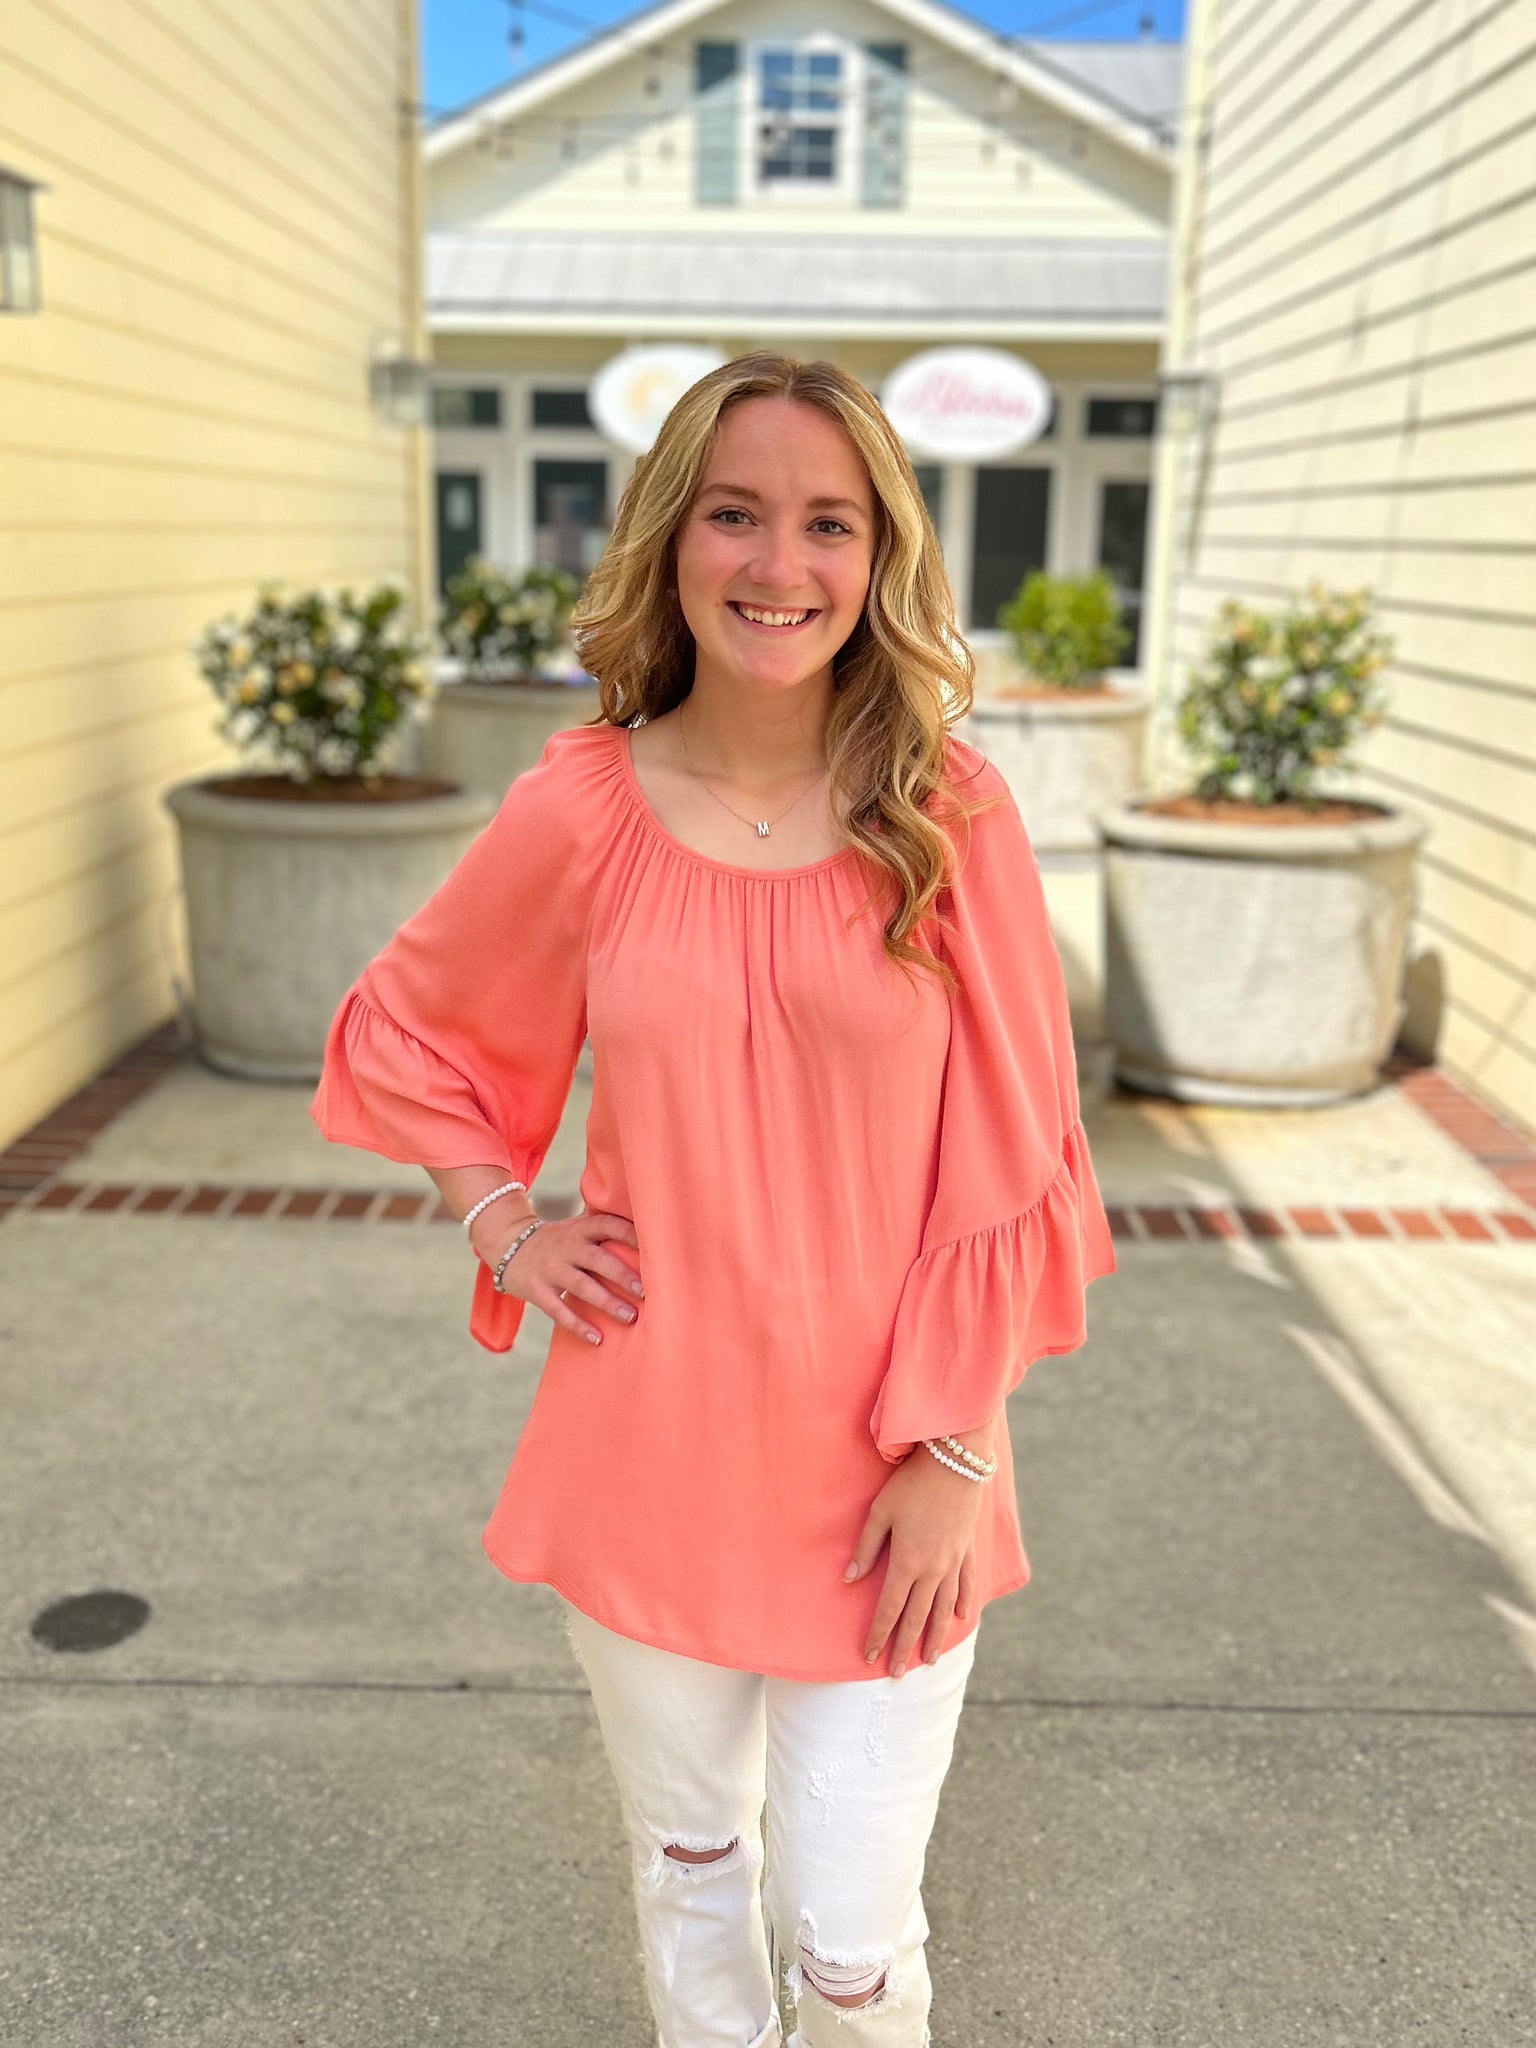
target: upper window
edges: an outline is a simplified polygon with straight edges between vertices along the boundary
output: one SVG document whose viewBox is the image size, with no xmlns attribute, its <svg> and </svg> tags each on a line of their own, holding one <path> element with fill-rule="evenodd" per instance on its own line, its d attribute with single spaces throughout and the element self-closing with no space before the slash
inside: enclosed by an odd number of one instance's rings
<svg viewBox="0 0 1536 2048">
<path fill-rule="evenodd" d="M 792 43 L 761 43 L 751 47 L 748 69 L 747 113 L 751 125 L 747 159 L 751 188 L 762 197 L 831 196 L 845 199 L 854 196 L 861 140 L 857 119 L 857 81 L 853 72 L 859 53 L 820 34 Z"/>
<path fill-rule="evenodd" d="M 840 175 L 840 156 L 847 153 L 842 121 L 845 99 L 842 55 L 832 50 L 777 48 L 759 52 L 759 126 L 758 167 L 760 181 L 835 183 Z"/>
</svg>

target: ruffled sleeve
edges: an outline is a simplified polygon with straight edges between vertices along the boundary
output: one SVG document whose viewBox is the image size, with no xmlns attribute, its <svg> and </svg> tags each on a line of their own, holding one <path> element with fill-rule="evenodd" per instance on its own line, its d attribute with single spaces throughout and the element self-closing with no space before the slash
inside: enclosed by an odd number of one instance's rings
<svg viewBox="0 0 1536 2048">
<path fill-rule="evenodd" d="M 516 778 L 498 810 L 444 882 L 371 961 L 344 996 L 329 1026 L 322 1073 L 309 1113 L 327 1139 L 428 1168 L 490 1165 L 532 1186 L 558 1129 L 586 1032 L 586 965 L 597 821 L 585 816 L 579 775 L 571 772 L 589 729 L 557 732 L 536 766 Z M 490 1269 L 478 1260 L 470 1332 L 490 1350 L 511 1348 L 525 1303 L 494 1291 Z"/>
<path fill-rule="evenodd" d="M 971 818 L 969 849 L 960 830 L 960 871 L 939 904 L 948 925 L 939 942 L 960 984 L 951 996 L 951 1032 L 944 1080 L 935 1185 L 920 1247 L 899 1296 L 889 1362 L 871 1416 L 870 1431 L 883 1458 L 898 1464 L 923 1437 L 972 1430 L 990 1420 L 1036 1358 L 1077 1348 L 1086 1336 L 1086 1284 L 1116 1270 L 1112 1241 L 1082 1126 L 1068 1001 L 1038 868 L 1015 800 L 1001 772 L 974 748 L 952 740 L 957 783 L 968 799 L 997 796 L 998 803 Z"/>
</svg>

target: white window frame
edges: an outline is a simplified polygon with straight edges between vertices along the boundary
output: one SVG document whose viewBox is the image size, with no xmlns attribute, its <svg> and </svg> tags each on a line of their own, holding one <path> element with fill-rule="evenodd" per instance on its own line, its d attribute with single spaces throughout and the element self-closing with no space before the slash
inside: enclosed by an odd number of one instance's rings
<svg viewBox="0 0 1536 2048">
<path fill-rule="evenodd" d="M 859 204 L 861 194 L 867 58 L 862 46 L 830 31 L 814 31 L 803 35 L 785 34 L 748 38 L 743 45 L 746 86 L 741 95 L 740 161 L 745 171 L 739 187 L 748 203 L 776 206 L 828 205 L 851 206 Z M 761 58 L 765 53 L 789 49 L 798 54 L 832 53 L 840 57 L 844 103 L 826 122 L 838 128 L 838 176 L 832 180 L 764 179 L 761 174 L 758 131 L 765 116 L 761 103 Z"/>
</svg>

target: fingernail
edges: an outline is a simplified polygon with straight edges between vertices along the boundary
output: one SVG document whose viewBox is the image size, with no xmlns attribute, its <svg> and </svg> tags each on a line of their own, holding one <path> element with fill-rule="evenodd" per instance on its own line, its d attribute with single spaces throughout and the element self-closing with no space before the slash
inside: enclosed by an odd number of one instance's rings
<svg viewBox="0 0 1536 2048">
<path fill-rule="evenodd" d="M 899 1678 L 903 1673 L 906 1667 L 904 1663 L 899 1663 L 893 1667 L 893 1677 Z"/>
<path fill-rule="evenodd" d="M 587 1330 L 582 1333 L 590 1343 L 596 1344 L 601 1341 L 599 1333 L 591 1330 Z"/>
<path fill-rule="evenodd" d="M 637 1296 L 643 1297 L 644 1290 L 642 1284 L 637 1280 L 632 1280 L 628 1283 L 631 1289 Z"/>
<path fill-rule="evenodd" d="M 857 1574 L 858 1568 L 857 1561 L 849 1563 L 845 1570 L 844 1576 L 845 1582 L 852 1580 Z"/>
<path fill-rule="evenodd" d="M 624 1320 L 632 1322 L 636 1319 L 637 1311 L 633 1308 L 626 1304 L 620 1304 L 620 1312 Z"/>
<path fill-rule="evenodd" d="M 872 1663 L 876 1658 L 878 1654 L 878 1650 L 870 1650 L 866 1652 L 866 1662 Z"/>
</svg>

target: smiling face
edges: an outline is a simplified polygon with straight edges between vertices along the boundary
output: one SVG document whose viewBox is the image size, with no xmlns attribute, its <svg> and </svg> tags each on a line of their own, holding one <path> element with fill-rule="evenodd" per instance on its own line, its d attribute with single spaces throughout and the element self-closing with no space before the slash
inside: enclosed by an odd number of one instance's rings
<svg viewBox="0 0 1536 2048">
<path fill-rule="evenodd" d="M 676 569 L 680 605 L 696 644 L 700 674 L 718 670 L 742 683 L 782 690 L 821 676 L 830 687 L 832 660 L 859 623 L 868 592 L 875 538 L 875 503 L 870 480 L 855 446 L 841 425 L 818 407 L 788 398 L 759 397 L 737 401 L 722 416 L 699 486 L 676 537 Z"/>
</svg>

